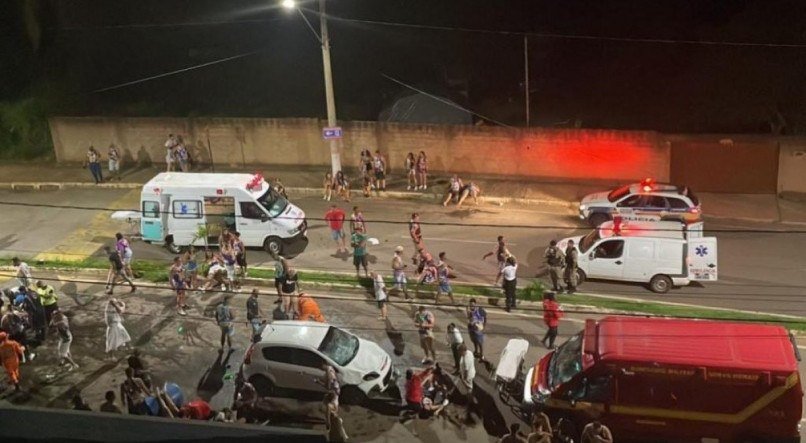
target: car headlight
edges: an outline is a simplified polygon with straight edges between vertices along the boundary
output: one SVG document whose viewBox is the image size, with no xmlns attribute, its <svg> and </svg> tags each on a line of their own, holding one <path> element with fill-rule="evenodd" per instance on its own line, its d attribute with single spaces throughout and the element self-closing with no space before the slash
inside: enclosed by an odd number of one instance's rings
<svg viewBox="0 0 806 443">
<path fill-rule="evenodd" d="M 364 382 L 365 381 L 369 381 L 374 380 L 380 377 L 380 376 L 381 375 L 376 372 L 371 372 L 367 374 L 363 377 Z"/>
</svg>

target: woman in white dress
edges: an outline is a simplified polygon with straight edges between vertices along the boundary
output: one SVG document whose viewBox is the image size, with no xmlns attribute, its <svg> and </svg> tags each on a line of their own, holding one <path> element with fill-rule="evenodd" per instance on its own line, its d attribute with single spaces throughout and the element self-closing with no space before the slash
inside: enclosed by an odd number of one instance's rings
<svg viewBox="0 0 806 443">
<path fill-rule="evenodd" d="M 107 327 L 106 332 L 106 353 L 114 351 L 130 342 L 131 338 L 129 334 L 123 325 L 121 315 L 125 310 L 125 304 L 112 297 L 108 302 L 105 309 L 105 318 Z"/>
</svg>

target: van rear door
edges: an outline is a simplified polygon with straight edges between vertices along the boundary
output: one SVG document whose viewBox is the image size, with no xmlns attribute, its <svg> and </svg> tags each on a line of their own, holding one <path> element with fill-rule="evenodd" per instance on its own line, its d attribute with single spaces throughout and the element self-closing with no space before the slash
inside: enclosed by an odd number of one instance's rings
<svg viewBox="0 0 806 443">
<path fill-rule="evenodd" d="M 688 240 L 688 254 L 687 258 L 689 279 L 699 281 L 715 281 L 718 279 L 717 242 L 717 237 L 702 237 Z"/>
</svg>

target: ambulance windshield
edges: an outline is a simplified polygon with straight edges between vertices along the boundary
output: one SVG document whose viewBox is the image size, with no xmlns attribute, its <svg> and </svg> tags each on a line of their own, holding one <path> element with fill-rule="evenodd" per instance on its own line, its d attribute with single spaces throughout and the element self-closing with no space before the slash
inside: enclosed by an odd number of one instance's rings
<svg viewBox="0 0 806 443">
<path fill-rule="evenodd" d="M 269 188 L 269 190 L 256 200 L 268 211 L 269 216 L 273 218 L 277 217 L 283 213 L 288 205 L 288 201 L 277 193 L 273 188 Z"/>
<path fill-rule="evenodd" d="M 582 333 L 573 336 L 563 344 L 559 346 L 552 356 L 549 365 L 548 382 L 551 389 L 554 389 L 570 380 L 582 370 L 582 344 L 583 340 Z"/>
</svg>

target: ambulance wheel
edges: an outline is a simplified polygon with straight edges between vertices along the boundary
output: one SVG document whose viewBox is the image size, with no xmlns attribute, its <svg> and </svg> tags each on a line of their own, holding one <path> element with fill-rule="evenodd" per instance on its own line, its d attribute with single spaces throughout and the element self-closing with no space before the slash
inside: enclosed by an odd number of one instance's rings
<svg viewBox="0 0 806 443">
<path fill-rule="evenodd" d="M 666 293 L 671 289 L 672 285 L 672 280 L 668 276 L 662 275 L 654 275 L 650 281 L 649 287 L 653 292 L 660 293 Z"/>
<path fill-rule="evenodd" d="M 264 242 L 264 250 L 271 255 L 276 255 L 274 254 L 280 255 L 282 251 L 282 240 L 278 237 L 273 236 L 267 238 Z"/>
<path fill-rule="evenodd" d="M 612 218 L 608 214 L 602 213 L 593 213 L 588 219 L 589 224 L 593 227 L 597 227 L 603 223 L 610 220 Z"/>
<path fill-rule="evenodd" d="M 586 276 L 585 272 L 580 269 L 576 269 L 577 283 L 576 281 L 578 287 L 579 286 L 583 284 L 586 280 Z"/>
</svg>

